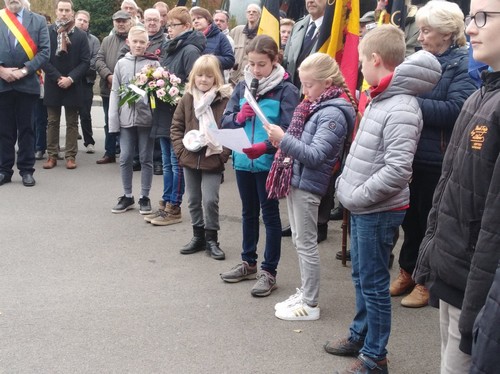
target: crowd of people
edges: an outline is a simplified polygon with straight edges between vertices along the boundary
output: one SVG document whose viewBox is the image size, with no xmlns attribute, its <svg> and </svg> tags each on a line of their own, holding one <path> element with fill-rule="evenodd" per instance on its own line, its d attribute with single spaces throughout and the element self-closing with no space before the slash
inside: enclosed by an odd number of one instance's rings
<svg viewBox="0 0 500 374">
<path fill-rule="evenodd" d="M 500 208 L 499 122 L 500 78 L 500 41 L 494 33 L 500 28 L 500 0 L 472 0 L 467 17 L 456 3 L 438 0 L 408 2 L 404 32 L 394 25 L 381 25 L 386 1 L 360 17 L 359 78 L 356 92 L 350 92 L 335 59 L 319 51 L 318 34 L 324 27 L 326 0 L 305 0 L 306 16 L 296 21 L 281 17 L 279 42 L 257 32 L 262 10 L 256 3 L 246 7 L 246 23 L 230 29 L 230 13 L 180 5 L 171 9 L 163 1 L 142 12 L 133 0 L 124 0 L 112 17 L 111 32 L 101 41 L 90 33 L 91 14 L 83 9 L 76 11 L 71 0 L 57 0 L 54 22 L 31 11 L 28 0 L 4 0 L 5 8 L 0 11 L 0 32 L 5 46 L 0 51 L 0 186 L 11 182 L 16 164 L 24 186 L 34 187 L 35 160 L 44 160 L 42 168 L 53 169 L 63 159 L 68 170 L 77 169 L 79 122 L 86 153 L 95 153 L 91 113 L 93 88 L 98 76 L 104 113 L 105 151 L 97 165 L 119 163 L 122 194 L 111 210 L 115 215 L 134 209 L 133 172 L 140 169 L 139 213 L 153 226 L 168 226 L 182 222 L 181 208 L 185 191 L 193 232 L 192 240 L 179 250 L 184 256 L 202 251 L 215 260 L 226 259 L 219 241 L 219 191 L 230 156 L 242 205 L 242 261 L 219 275 L 225 283 L 255 280 L 250 292 L 254 297 L 266 297 L 276 289 L 282 236 L 291 236 L 298 258 L 300 277 L 295 294 L 275 305 L 274 316 L 286 321 L 313 321 L 320 318 L 320 262 L 318 243 L 325 239 L 336 195 L 339 205 L 336 212 L 350 212 L 350 248 L 349 255 L 356 300 L 353 320 L 344 339 L 325 342 L 324 350 L 333 355 L 358 357 L 350 367 L 337 373 L 388 373 L 387 346 L 391 329 L 391 296 L 407 295 L 400 301 L 404 307 L 438 306 L 441 337 L 441 373 L 498 373 L 500 336 L 500 223 L 496 213 Z M 123 92 L 146 68 L 167 70 L 171 81 L 186 87 L 181 99 L 169 102 L 154 98 L 123 103 Z M 243 131 L 251 145 L 238 152 L 225 147 L 212 133 L 219 129 Z M 389 270 L 400 227 L 404 235 L 399 256 L 399 274 L 391 283 Z M 154 210 L 149 196 L 154 174 L 163 174 L 163 194 Z M 290 227 L 282 227 L 278 202 L 285 197 Z M 260 217 L 265 229 L 262 262 L 258 263 Z M 64 149 L 59 144 L 62 107 L 64 107 L 66 129 Z M 248 95 L 256 101 L 267 120 L 258 115 Z M 480 78 L 475 67 L 478 63 L 486 66 Z"/>
</svg>

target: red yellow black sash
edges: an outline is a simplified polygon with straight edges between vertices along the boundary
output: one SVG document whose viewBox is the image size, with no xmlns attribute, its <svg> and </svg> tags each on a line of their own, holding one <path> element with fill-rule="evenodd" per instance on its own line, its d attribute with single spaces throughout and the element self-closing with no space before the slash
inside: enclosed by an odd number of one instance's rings
<svg viewBox="0 0 500 374">
<path fill-rule="evenodd" d="M 10 31 L 16 38 L 19 44 L 20 44 L 30 60 L 34 58 L 34 57 L 37 52 L 37 47 L 33 41 L 25 27 L 21 24 L 17 18 L 12 12 L 7 9 L 2 9 L 0 12 L 0 17 L 5 23 Z"/>
</svg>

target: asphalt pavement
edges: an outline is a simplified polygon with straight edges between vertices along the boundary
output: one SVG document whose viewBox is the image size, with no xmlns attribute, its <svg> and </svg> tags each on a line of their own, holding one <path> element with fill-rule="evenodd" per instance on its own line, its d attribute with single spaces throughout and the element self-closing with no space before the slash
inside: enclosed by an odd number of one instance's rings
<svg viewBox="0 0 500 374">
<path fill-rule="evenodd" d="M 0 373 L 329 373 L 349 365 L 354 359 L 331 356 L 323 351 L 324 341 L 346 336 L 354 311 L 354 294 L 349 267 L 343 267 L 334 255 L 340 248 L 340 222 L 330 222 L 327 240 L 320 244 L 321 268 L 320 320 L 309 322 L 285 322 L 274 317 L 274 304 L 294 293 L 300 282 L 296 253 L 289 238 L 282 238 L 282 253 L 277 279 L 278 289 L 266 298 L 255 298 L 250 295 L 253 280 L 227 285 L 218 275 L 240 262 L 241 247 L 241 205 L 232 168 L 229 162 L 220 193 L 221 230 L 219 234 L 221 247 L 226 253 L 226 261 L 216 261 L 201 253 L 185 256 L 179 254 L 179 249 L 191 239 L 191 226 L 186 201 L 182 206 L 183 222 L 168 227 L 154 227 L 144 221 L 137 209 L 121 214 L 112 214 L 111 210 L 122 193 L 118 164 L 96 165 L 95 161 L 103 155 L 104 132 L 102 108 L 96 105 L 92 110 L 97 153 L 87 155 L 80 140 L 76 170 L 66 170 L 63 160 L 52 170 L 42 170 L 42 161 L 36 162 L 36 187 L 24 187 L 16 170 L 11 183 L 0 187 Z M 393 299 L 392 332 L 388 348 L 390 373 L 437 373 L 439 369 L 440 346 L 438 310 L 432 308 L 408 309 L 401 306 L 399 297 Z M 162 176 L 154 176 L 151 199 L 155 206 L 162 192 Z M 137 202 L 140 183 L 140 173 L 135 171 L 133 183 Z M 398 275 L 397 262 L 391 272 L 392 279 Z M 287 223 L 286 208 L 282 203 L 283 222 Z M 61 128 L 61 146 L 64 142 L 65 127 Z"/>
</svg>

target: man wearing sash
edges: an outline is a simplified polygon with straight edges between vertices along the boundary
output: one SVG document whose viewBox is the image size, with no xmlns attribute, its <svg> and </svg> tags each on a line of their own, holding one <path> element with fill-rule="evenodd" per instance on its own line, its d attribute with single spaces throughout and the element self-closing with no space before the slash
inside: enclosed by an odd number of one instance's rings
<svg viewBox="0 0 500 374">
<path fill-rule="evenodd" d="M 35 181 L 33 177 L 35 160 L 34 131 L 32 124 L 32 117 L 35 104 L 40 94 L 40 85 L 37 71 L 49 59 L 50 51 L 49 37 L 45 18 L 26 9 L 22 0 L 4 0 L 6 8 L 0 10 L 0 75 L 0 186 L 11 181 L 15 159 L 15 144 L 18 143 L 17 164 L 24 186 L 35 186 Z"/>
</svg>

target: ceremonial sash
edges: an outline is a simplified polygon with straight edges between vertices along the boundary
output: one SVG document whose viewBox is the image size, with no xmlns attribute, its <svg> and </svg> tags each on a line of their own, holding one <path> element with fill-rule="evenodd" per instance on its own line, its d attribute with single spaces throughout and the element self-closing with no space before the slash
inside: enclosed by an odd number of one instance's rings
<svg viewBox="0 0 500 374">
<path fill-rule="evenodd" d="M 13 13 L 7 9 L 2 9 L 0 12 L 0 18 L 4 21 L 10 32 L 14 35 L 18 42 L 22 47 L 29 59 L 32 60 L 37 52 L 37 47 L 26 29 L 19 21 Z"/>
</svg>

